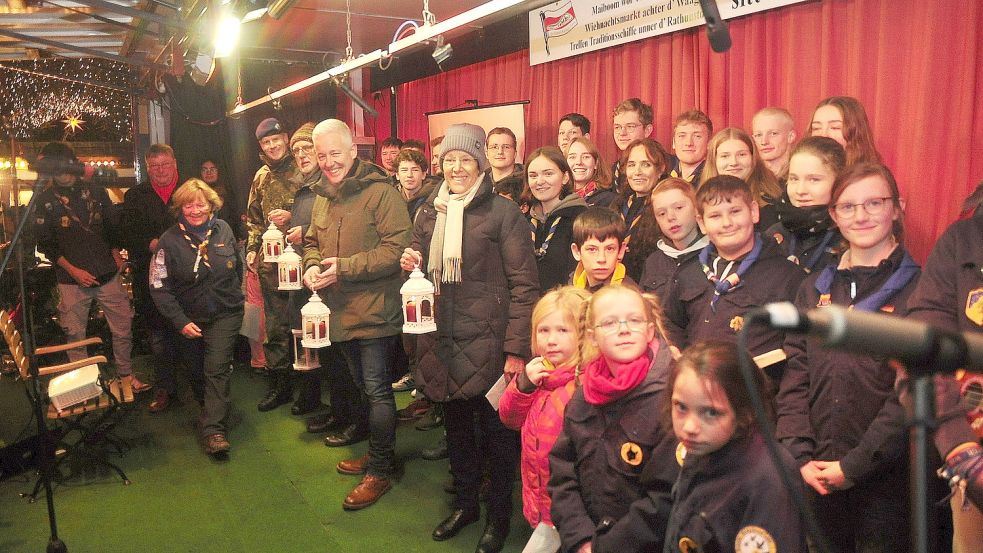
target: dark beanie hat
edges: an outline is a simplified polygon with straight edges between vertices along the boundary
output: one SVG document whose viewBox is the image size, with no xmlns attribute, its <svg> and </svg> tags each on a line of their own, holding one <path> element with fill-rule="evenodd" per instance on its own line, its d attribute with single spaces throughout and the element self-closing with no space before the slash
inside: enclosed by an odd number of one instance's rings
<svg viewBox="0 0 983 553">
<path fill-rule="evenodd" d="M 256 129 L 256 138 L 258 141 L 268 136 L 285 133 L 279 121 L 274 118 L 268 118 L 260 122 Z"/>
<path fill-rule="evenodd" d="M 77 161 L 77 158 L 73 150 L 68 144 L 61 142 L 50 142 L 43 147 L 39 153 L 39 157 L 47 159 L 61 159 L 67 161 Z"/>
</svg>

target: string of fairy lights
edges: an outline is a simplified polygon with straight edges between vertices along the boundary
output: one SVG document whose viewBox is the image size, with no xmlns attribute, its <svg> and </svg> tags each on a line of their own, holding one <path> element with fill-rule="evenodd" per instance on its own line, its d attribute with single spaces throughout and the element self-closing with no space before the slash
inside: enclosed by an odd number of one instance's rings
<svg viewBox="0 0 983 553">
<path fill-rule="evenodd" d="M 54 58 L 24 61 L 7 61 L 0 63 L 0 111 L 4 116 L 8 133 L 21 140 L 61 140 L 76 139 L 113 142 L 126 142 L 131 140 L 131 103 L 129 93 L 112 87 L 131 88 L 134 76 L 131 68 L 124 63 L 94 58 Z"/>
</svg>

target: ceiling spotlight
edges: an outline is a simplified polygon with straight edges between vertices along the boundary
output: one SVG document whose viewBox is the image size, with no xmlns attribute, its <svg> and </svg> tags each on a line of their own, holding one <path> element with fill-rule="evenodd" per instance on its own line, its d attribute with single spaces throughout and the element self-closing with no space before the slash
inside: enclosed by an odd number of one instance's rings
<svg viewBox="0 0 983 553">
<path fill-rule="evenodd" d="M 439 66 L 448 60 L 453 54 L 453 47 L 448 43 L 444 43 L 443 35 L 438 35 L 435 49 L 432 54 L 432 57 Z"/>
</svg>

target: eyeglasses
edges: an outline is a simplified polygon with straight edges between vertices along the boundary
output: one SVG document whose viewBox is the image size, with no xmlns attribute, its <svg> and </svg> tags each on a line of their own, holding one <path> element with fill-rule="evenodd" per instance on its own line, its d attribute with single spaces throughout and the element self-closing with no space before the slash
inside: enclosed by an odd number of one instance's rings
<svg viewBox="0 0 983 553">
<path fill-rule="evenodd" d="M 643 125 L 636 123 L 630 123 L 625 125 L 615 124 L 613 127 L 615 133 L 619 134 L 623 131 L 630 133 L 633 133 Z"/>
<path fill-rule="evenodd" d="M 504 151 L 502 152 L 513 150 L 516 148 L 512 145 L 508 144 L 498 144 L 494 145 L 490 145 L 486 148 L 491 151 Z"/>
<path fill-rule="evenodd" d="M 833 205 L 833 209 L 838 216 L 844 218 L 850 218 L 856 216 L 856 208 L 862 207 L 867 214 L 874 216 L 881 214 L 893 198 L 889 197 L 882 197 L 880 198 L 872 198 L 860 203 L 850 204 L 852 203 L 838 203 Z"/>
<path fill-rule="evenodd" d="M 314 153 L 314 145 L 308 146 L 297 146 L 291 149 L 292 154 L 295 156 L 299 155 L 302 153 L 309 156 Z"/>
<path fill-rule="evenodd" d="M 637 317 L 626 320 L 621 320 L 613 319 L 604 321 L 594 326 L 604 334 L 609 336 L 617 334 L 620 330 L 623 323 L 630 332 L 640 332 L 644 331 L 649 323 L 646 319 Z"/>
</svg>

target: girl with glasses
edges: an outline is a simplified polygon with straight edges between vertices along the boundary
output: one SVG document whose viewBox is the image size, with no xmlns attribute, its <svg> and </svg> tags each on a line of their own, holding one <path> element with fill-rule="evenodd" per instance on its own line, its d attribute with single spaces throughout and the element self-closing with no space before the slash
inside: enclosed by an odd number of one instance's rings
<svg viewBox="0 0 983 553">
<path fill-rule="evenodd" d="M 777 400 L 778 410 L 777 436 L 795 457 L 822 529 L 836 551 L 908 551 L 908 456 L 904 415 L 894 388 L 896 372 L 888 360 L 822 348 L 819 339 L 789 334 L 784 345 L 789 357 Z M 907 300 L 915 288 L 921 270 L 903 246 L 903 203 L 894 177 L 884 165 L 863 163 L 851 167 L 837 177 L 831 192 L 829 211 L 848 246 L 836 264 L 812 273 L 801 284 L 795 302 L 801 311 L 836 304 L 863 311 L 887 313 L 903 317 L 907 314 Z"/>
<path fill-rule="evenodd" d="M 656 298 L 624 285 L 609 285 L 596 292 L 589 301 L 584 317 L 583 370 L 579 376 L 581 387 L 577 389 L 566 408 L 563 429 L 550 454 L 551 473 L 549 487 L 552 504 L 552 516 L 561 537 L 562 550 L 581 553 L 594 550 L 617 551 L 634 543 L 638 525 L 621 520 L 631 510 L 642 509 L 646 520 L 661 521 L 654 533 L 661 537 L 670 507 L 670 491 L 678 473 L 678 465 L 675 461 L 675 440 L 667 430 L 655 422 L 666 393 L 666 382 L 673 355 L 663 327 L 661 311 Z M 660 551 L 663 545 L 653 543 L 649 551 Z"/>
</svg>

